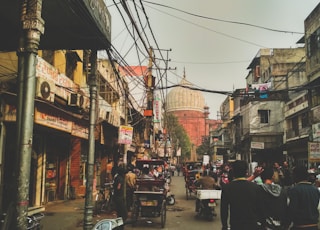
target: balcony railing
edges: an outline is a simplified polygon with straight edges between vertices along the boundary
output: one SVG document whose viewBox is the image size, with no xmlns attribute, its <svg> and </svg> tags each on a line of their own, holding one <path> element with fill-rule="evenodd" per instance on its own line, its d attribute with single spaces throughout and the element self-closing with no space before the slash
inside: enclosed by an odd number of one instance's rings
<svg viewBox="0 0 320 230">
<path fill-rule="evenodd" d="M 309 134 L 311 128 L 309 127 L 303 127 L 305 128 L 297 129 L 290 129 L 286 131 L 286 139 L 289 139 L 299 137 L 304 137 Z"/>
</svg>

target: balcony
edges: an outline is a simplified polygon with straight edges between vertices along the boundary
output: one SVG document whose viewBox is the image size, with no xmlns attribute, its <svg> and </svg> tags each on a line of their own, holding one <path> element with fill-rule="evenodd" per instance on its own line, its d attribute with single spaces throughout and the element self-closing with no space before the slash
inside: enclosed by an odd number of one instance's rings
<svg viewBox="0 0 320 230">
<path fill-rule="evenodd" d="M 297 129 L 290 129 L 286 131 L 286 140 L 293 139 L 295 139 L 304 138 L 308 136 L 311 128 L 309 127 L 303 127 L 305 128 Z"/>
<path fill-rule="evenodd" d="M 304 102 L 298 105 L 297 105 L 290 109 L 287 109 L 285 112 L 285 117 L 288 117 L 298 112 L 303 110 L 304 109 L 308 108 L 308 101 L 304 101 Z"/>
</svg>

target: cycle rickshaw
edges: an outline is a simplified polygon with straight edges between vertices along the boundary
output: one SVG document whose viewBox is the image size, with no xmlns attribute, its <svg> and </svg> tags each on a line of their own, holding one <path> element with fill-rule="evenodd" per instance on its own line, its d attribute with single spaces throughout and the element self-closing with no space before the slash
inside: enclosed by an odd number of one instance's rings
<svg viewBox="0 0 320 230">
<path fill-rule="evenodd" d="M 159 174 L 159 177 L 142 178 L 138 176 L 136 183 L 136 189 L 134 192 L 134 201 L 132 214 L 133 226 L 135 226 L 139 219 L 139 217 L 144 217 L 153 218 L 160 217 L 161 227 L 164 228 L 166 220 L 166 194 L 167 196 L 166 181 L 164 175 Z M 162 160 L 136 160 L 136 167 L 141 171 L 146 167 L 150 169 L 150 170 L 155 167 L 162 167 L 164 174 L 165 170 L 165 162 Z"/>
<path fill-rule="evenodd" d="M 202 162 L 187 162 L 185 168 L 185 181 L 186 197 L 187 201 L 191 196 L 192 194 L 196 195 L 197 191 L 197 187 L 194 182 L 202 175 Z"/>
</svg>

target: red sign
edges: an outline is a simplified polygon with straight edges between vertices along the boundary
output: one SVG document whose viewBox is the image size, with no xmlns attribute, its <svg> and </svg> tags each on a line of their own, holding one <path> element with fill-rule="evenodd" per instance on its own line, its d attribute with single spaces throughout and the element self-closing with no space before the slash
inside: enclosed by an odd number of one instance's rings
<svg viewBox="0 0 320 230">
<path fill-rule="evenodd" d="M 144 116 L 147 117 L 152 117 L 153 115 L 153 110 L 144 110 Z"/>
</svg>

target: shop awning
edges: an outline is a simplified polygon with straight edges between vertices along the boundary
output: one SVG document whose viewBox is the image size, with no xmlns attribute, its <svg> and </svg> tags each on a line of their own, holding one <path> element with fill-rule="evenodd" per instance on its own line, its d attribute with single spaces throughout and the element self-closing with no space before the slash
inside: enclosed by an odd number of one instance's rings
<svg viewBox="0 0 320 230">
<path fill-rule="evenodd" d="M 42 9 L 42 17 L 45 22 L 45 29 L 44 33 L 41 37 L 39 49 L 50 49 L 54 50 L 63 49 L 91 49 L 102 50 L 106 49 L 110 46 L 111 36 L 111 17 L 103 0 L 43 0 Z M 0 51 L 16 51 L 18 47 L 19 33 L 21 26 L 20 18 L 21 18 L 19 10 L 23 1 L 11 0 L 0 0 L 0 28 L 1 32 L 0 41 Z"/>
</svg>

